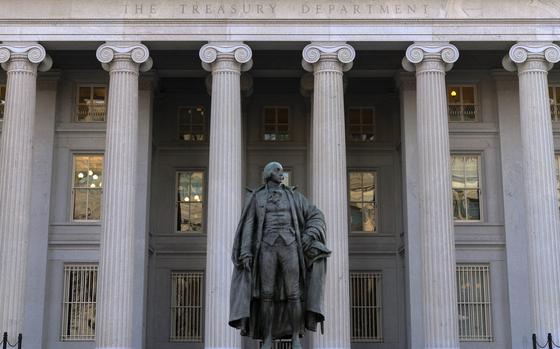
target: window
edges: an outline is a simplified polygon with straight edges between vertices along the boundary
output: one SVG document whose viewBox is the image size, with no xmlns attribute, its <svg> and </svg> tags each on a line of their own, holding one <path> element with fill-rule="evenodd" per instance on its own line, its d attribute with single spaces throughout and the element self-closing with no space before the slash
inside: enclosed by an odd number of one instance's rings
<svg viewBox="0 0 560 349">
<path fill-rule="evenodd" d="M 61 341 L 93 341 L 95 337 L 96 301 L 98 266 L 95 264 L 73 264 L 64 266 L 64 289 L 61 334 Z"/>
<path fill-rule="evenodd" d="M 382 272 L 350 272 L 351 301 L 351 340 L 357 342 L 379 342 L 383 340 L 382 333 Z"/>
<path fill-rule="evenodd" d="M 106 86 L 102 85 L 80 85 L 78 88 L 78 95 L 76 115 L 75 122 L 105 122 L 106 112 Z"/>
<path fill-rule="evenodd" d="M 265 107 L 263 112 L 264 116 L 264 141 L 290 141 L 289 126 L 289 107 Z"/>
<path fill-rule="evenodd" d="M 478 120 L 477 111 L 478 108 L 476 102 L 476 89 L 474 85 L 455 85 L 447 87 L 449 121 L 456 122 L 474 122 Z"/>
<path fill-rule="evenodd" d="M 171 272 L 172 284 L 171 317 L 171 328 L 170 341 L 186 341 L 202 342 L 202 323 L 203 307 L 202 300 L 204 289 L 203 272 Z"/>
<path fill-rule="evenodd" d="M 377 232 L 377 217 L 376 212 L 377 208 L 376 191 L 376 184 L 377 176 L 376 172 L 372 171 L 363 172 L 351 171 L 349 174 L 349 208 L 351 231 Z"/>
<path fill-rule="evenodd" d="M 373 142 L 375 139 L 375 131 L 376 127 L 375 122 L 375 115 L 374 108 L 369 107 L 365 108 L 352 107 L 348 109 L 348 129 L 349 137 L 350 141 L 355 142 Z"/>
<path fill-rule="evenodd" d="M 552 121 L 560 121 L 560 85 L 551 85 L 553 86 L 549 86 L 549 95 L 550 101 L 551 115 Z"/>
<path fill-rule="evenodd" d="M 204 197 L 204 172 L 200 171 L 182 171 L 177 173 L 176 191 L 177 219 L 177 224 L 176 229 L 180 232 L 202 232 Z"/>
<path fill-rule="evenodd" d="M 491 304 L 490 288 L 489 269 L 489 265 L 458 264 L 456 268 L 458 308 L 459 320 L 459 337 L 461 341 L 492 341 Z"/>
<path fill-rule="evenodd" d="M 178 108 L 179 139 L 187 141 L 206 141 L 206 114 L 204 106 L 197 106 L 193 107 L 189 106 L 182 106 Z"/>
<path fill-rule="evenodd" d="M 73 220 L 80 221 L 93 221 L 100 220 L 101 216 L 102 183 L 103 169 L 103 155 L 91 154 L 82 154 L 73 156 L 73 179 L 72 190 L 73 206 L 72 214 Z"/>
<path fill-rule="evenodd" d="M 6 86 L 4 85 L 0 85 L 0 119 L 3 119 L 4 115 L 5 104 L 6 92 Z"/>
<path fill-rule="evenodd" d="M 454 219 L 457 221 L 480 221 L 481 217 L 481 194 L 480 171 L 480 155 L 468 155 L 459 154 L 451 156 L 452 168 L 452 185 L 453 205 Z"/>
</svg>

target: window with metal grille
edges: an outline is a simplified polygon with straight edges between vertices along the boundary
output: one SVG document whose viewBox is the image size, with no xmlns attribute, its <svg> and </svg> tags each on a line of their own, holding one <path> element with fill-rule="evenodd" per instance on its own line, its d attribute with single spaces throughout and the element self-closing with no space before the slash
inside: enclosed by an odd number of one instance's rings
<svg viewBox="0 0 560 349">
<path fill-rule="evenodd" d="M 552 121 L 555 122 L 560 121 L 560 85 L 552 85 L 550 86 L 549 87 L 549 95 Z"/>
<path fill-rule="evenodd" d="M 375 119 L 375 111 L 373 107 L 350 107 L 348 110 L 348 134 L 350 142 L 371 142 L 375 141 L 376 126 Z"/>
<path fill-rule="evenodd" d="M 473 85 L 453 85 L 447 87 L 448 109 L 449 121 L 454 122 L 474 122 L 478 121 L 478 108 L 476 94 L 476 87 Z"/>
<path fill-rule="evenodd" d="M 61 334 L 61 341 L 93 341 L 95 337 L 96 302 L 98 267 L 96 264 L 69 264 L 64 266 L 64 289 Z"/>
<path fill-rule="evenodd" d="M 104 85 L 78 85 L 75 121 L 78 122 L 105 122 L 107 105 L 106 104 L 106 97 L 107 87 Z"/>
<path fill-rule="evenodd" d="M 461 341 L 493 341 L 492 328 L 492 319 L 490 286 L 489 265 L 467 264 L 458 264 L 456 268 L 459 323 L 459 337 Z"/>
<path fill-rule="evenodd" d="M 376 171 L 349 171 L 349 209 L 351 232 L 377 232 L 377 213 L 376 184 L 377 176 Z"/>
<path fill-rule="evenodd" d="M 176 192 L 177 220 L 176 229 L 180 232 L 202 232 L 203 227 L 204 193 L 204 171 L 178 171 L 176 177 Z"/>
<path fill-rule="evenodd" d="M 6 90 L 6 86 L 4 85 L 0 85 L 0 119 L 3 119 L 4 115 L 5 104 Z"/>
<path fill-rule="evenodd" d="M 72 218 L 76 221 L 93 221 L 100 220 L 101 216 L 102 185 L 103 169 L 103 155 L 97 154 L 75 154 L 73 157 L 73 171 L 72 194 Z"/>
<path fill-rule="evenodd" d="M 171 277 L 172 277 L 171 322 L 171 330 L 170 341 L 198 342 L 202 342 L 203 301 L 204 283 L 203 276 L 203 272 L 172 272 Z"/>
<path fill-rule="evenodd" d="M 178 109 L 178 121 L 179 139 L 186 141 L 193 141 L 197 142 L 206 141 L 206 111 L 204 106 L 180 106 Z"/>
<path fill-rule="evenodd" d="M 289 107 L 264 107 L 263 112 L 263 129 L 264 131 L 263 136 L 265 141 L 290 141 L 289 126 Z"/>
<path fill-rule="evenodd" d="M 351 340 L 357 342 L 380 342 L 383 340 L 382 331 L 382 272 L 350 272 L 351 312 Z"/>
<path fill-rule="evenodd" d="M 453 203 L 454 221 L 481 221 L 481 181 L 480 168 L 481 156 L 470 154 L 455 154 L 451 156 L 452 170 L 452 187 Z"/>
</svg>

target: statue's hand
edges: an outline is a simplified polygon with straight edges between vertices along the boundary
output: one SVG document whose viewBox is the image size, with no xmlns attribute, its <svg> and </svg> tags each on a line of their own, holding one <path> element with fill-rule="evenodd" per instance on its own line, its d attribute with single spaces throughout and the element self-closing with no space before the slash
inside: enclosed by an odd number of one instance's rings
<svg viewBox="0 0 560 349">
<path fill-rule="evenodd" d="M 243 266 L 245 270 L 250 271 L 251 271 L 253 260 L 253 258 L 251 257 L 245 257 L 243 260 Z"/>
</svg>

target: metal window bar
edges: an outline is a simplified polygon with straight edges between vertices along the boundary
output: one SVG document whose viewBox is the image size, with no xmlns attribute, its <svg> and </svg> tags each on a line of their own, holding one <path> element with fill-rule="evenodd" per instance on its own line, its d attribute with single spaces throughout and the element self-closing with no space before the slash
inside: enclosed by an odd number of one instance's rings
<svg viewBox="0 0 560 349">
<path fill-rule="evenodd" d="M 203 290 L 203 272 L 172 272 L 172 287 L 171 314 L 171 328 L 170 341 L 175 342 L 202 342 L 202 334 L 203 306 L 202 302 Z"/>
<path fill-rule="evenodd" d="M 448 104 L 448 112 L 449 120 L 453 122 L 477 122 L 478 120 L 479 106 L 475 104 Z"/>
<path fill-rule="evenodd" d="M 466 342 L 473 341 L 493 341 L 492 324 L 492 312 L 490 288 L 489 269 L 489 265 L 478 265 L 462 264 L 456 266 L 457 286 L 457 292 L 459 321 L 459 339 Z"/>
<path fill-rule="evenodd" d="M 73 264 L 64 266 L 64 291 L 62 317 L 61 336 L 61 341 L 91 341 L 95 340 L 95 325 L 97 286 L 98 266 L 95 264 Z"/>
<path fill-rule="evenodd" d="M 350 272 L 351 314 L 351 340 L 355 342 L 383 342 L 382 327 L 382 272 Z"/>
</svg>

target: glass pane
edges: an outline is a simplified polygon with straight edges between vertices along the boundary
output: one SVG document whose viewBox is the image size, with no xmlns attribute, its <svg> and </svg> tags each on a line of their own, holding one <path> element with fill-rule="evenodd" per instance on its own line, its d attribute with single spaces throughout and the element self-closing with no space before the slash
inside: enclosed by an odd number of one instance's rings
<svg viewBox="0 0 560 349">
<path fill-rule="evenodd" d="M 464 169 L 464 157 L 462 156 L 452 156 L 452 188 L 464 188 L 465 186 Z"/>
<path fill-rule="evenodd" d="M 467 219 L 472 220 L 480 220 L 479 191 L 477 190 L 467 190 L 466 192 L 467 206 Z"/>
<path fill-rule="evenodd" d="M 560 86 L 556 86 L 558 87 L 555 87 L 555 98 L 556 104 L 560 104 Z"/>
<path fill-rule="evenodd" d="M 373 202 L 374 200 L 374 193 L 375 181 L 374 174 L 370 172 L 367 172 L 363 173 L 363 201 L 366 202 Z"/>
<path fill-rule="evenodd" d="M 75 220 L 87 220 L 87 189 L 74 189 L 74 196 L 73 219 Z"/>
<path fill-rule="evenodd" d="M 203 200 L 203 173 L 201 172 L 193 172 L 191 178 L 191 190 L 192 200 L 194 202 L 202 202 Z"/>
<path fill-rule="evenodd" d="M 89 156 L 74 156 L 74 187 L 87 187 L 88 185 L 89 159 Z"/>
<path fill-rule="evenodd" d="M 466 215 L 465 198 L 464 196 L 465 194 L 463 190 L 458 190 L 454 189 L 452 190 L 453 200 L 453 205 L 454 219 L 457 220 L 467 220 Z"/>
<path fill-rule="evenodd" d="M 362 110 L 362 123 L 365 124 L 374 124 L 373 115 L 373 110 L 368 108 L 366 108 Z"/>
<path fill-rule="evenodd" d="M 79 98 L 78 103 L 81 104 L 90 104 L 91 102 L 90 97 L 91 99 L 91 88 L 89 87 L 79 87 Z"/>
<path fill-rule="evenodd" d="M 362 231 L 363 224 L 362 223 L 362 209 L 361 211 L 362 205 L 359 203 L 350 203 L 350 207 L 349 209 L 350 213 L 351 227 L 351 231 Z"/>
<path fill-rule="evenodd" d="M 369 203 L 363 205 L 362 211 L 363 217 L 363 231 L 367 231 L 371 232 L 375 231 L 375 209 L 373 204 Z"/>
<path fill-rule="evenodd" d="M 276 121 L 275 108 L 265 108 L 265 123 L 276 123 Z"/>
<path fill-rule="evenodd" d="M 350 201 L 354 201 L 361 202 L 362 200 L 362 176 L 360 172 L 351 172 L 349 175 L 350 198 Z"/>
<path fill-rule="evenodd" d="M 460 87 L 456 86 L 450 86 L 447 88 L 448 92 L 448 102 L 451 104 L 456 104 L 460 103 Z"/>
<path fill-rule="evenodd" d="M 191 201 L 190 194 L 190 173 L 178 173 L 177 201 L 180 201 L 187 202 Z"/>
<path fill-rule="evenodd" d="M 202 225 L 203 207 L 201 203 L 193 204 L 195 203 L 191 204 L 190 213 L 190 218 L 191 230 L 199 232 L 202 231 Z"/>
<path fill-rule="evenodd" d="M 278 117 L 278 123 L 283 123 L 288 124 L 288 108 L 279 108 L 277 109 Z"/>
<path fill-rule="evenodd" d="M 97 104 L 102 103 L 100 104 L 104 104 L 105 100 L 106 92 L 106 88 L 104 87 L 94 87 L 93 90 L 93 98 L 95 103 Z"/>
<path fill-rule="evenodd" d="M 278 133 L 288 133 L 288 124 L 278 124 Z"/>
<path fill-rule="evenodd" d="M 284 170 L 284 179 L 282 183 L 287 186 L 290 186 L 291 184 L 291 171 L 287 170 Z"/>
<path fill-rule="evenodd" d="M 101 203 L 102 191 L 99 189 L 93 189 L 89 191 L 88 205 L 87 218 L 89 220 L 99 220 L 101 216 Z"/>
<path fill-rule="evenodd" d="M 204 108 L 202 107 L 197 107 L 192 115 L 192 122 L 195 124 L 203 124 L 204 122 Z"/>
<path fill-rule="evenodd" d="M 473 104 L 475 103 L 474 88 L 473 86 L 463 86 L 462 88 L 463 100 L 463 104 Z"/>
<path fill-rule="evenodd" d="M 192 229 L 191 228 L 189 216 L 189 211 L 190 205 L 187 203 L 180 203 L 178 205 L 177 220 L 178 220 L 177 225 L 177 230 L 182 232 L 187 231 L 191 231 Z"/>
<path fill-rule="evenodd" d="M 93 184 L 97 187 L 100 187 L 102 185 L 103 165 L 103 156 L 90 156 L 89 160 L 88 181 L 89 185 Z"/>
<path fill-rule="evenodd" d="M 360 110 L 358 109 L 352 108 L 350 109 L 349 110 L 349 123 L 352 124 L 360 124 Z"/>
<path fill-rule="evenodd" d="M 466 174 L 466 187 L 469 188 L 479 188 L 479 182 L 478 161 L 478 157 L 466 157 L 466 162 L 465 166 Z"/>
<path fill-rule="evenodd" d="M 191 120 L 191 112 L 190 108 L 179 108 L 178 112 L 179 114 L 179 123 L 182 124 L 189 124 Z"/>
</svg>

